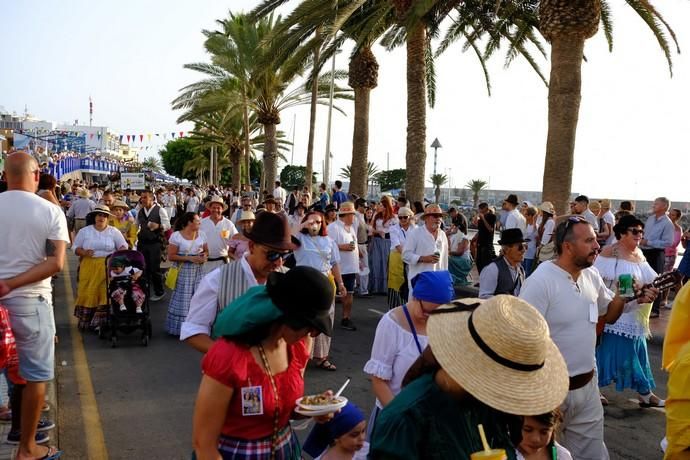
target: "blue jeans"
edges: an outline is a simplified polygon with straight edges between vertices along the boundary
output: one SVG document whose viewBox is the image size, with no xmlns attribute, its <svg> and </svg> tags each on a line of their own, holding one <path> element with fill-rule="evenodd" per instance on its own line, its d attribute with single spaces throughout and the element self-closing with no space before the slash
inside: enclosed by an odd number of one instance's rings
<svg viewBox="0 0 690 460">
<path fill-rule="evenodd" d="M 534 259 L 523 259 L 522 264 L 523 267 L 525 271 L 525 276 L 529 276 L 531 274 L 533 265 L 534 263 Z"/>
<path fill-rule="evenodd" d="M 52 305 L 49 300 L 41 296 L 35 297 L 14 297 L 2 300 L 9 313 L 11 325 L 15 338 L 19 362 L 19 375 L 29 382 L 45 382 L 54 379 L 54 339 L 56 330 Z"/>
</svg>

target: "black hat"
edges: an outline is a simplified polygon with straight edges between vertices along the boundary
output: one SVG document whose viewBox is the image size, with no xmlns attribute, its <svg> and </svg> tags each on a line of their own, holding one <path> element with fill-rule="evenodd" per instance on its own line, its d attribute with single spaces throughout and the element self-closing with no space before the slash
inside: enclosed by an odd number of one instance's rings
<svg viewBox="0 0 690 460">
<path fill-rule="evenodd" d="M 518 200 L 517 195 L 513 194 L 509 194 L 504 200 L 504 202 L 507 202 L 512 204 L 516 206 L 519 204 Z"/>
<path fill-rule="evenodd" d="M 324 212 L 326 213 L 331 211 L 335 211 L 337 210 L 335 205 L 331 204 L 328 204 L 325 208 Z"/>
<path fill-rule="evenodd" d="M 525 241 L 522 231 L 518 228 L 505 229 L 501 234 L 501 238 L 498 242 L 499 245 L 509 245 L 519 243 L 524 243 Z"/>
<path fill-rule="evenodd" d="M 329 336 L 333 333 L 330 315 L 330 311 L 334 298 L 333 286 L 325 275 L 312 267 L 304 266 L 298 266 L 285 273 L 273 272 L 269 275 L 266 285 L 267 293 L 275 305 L 283 312 L 288 324 L 300 327 L 310 326 Z"/>
<path fill-rule="evenodd" d="M 256 216 L 255 222 L 251 230 L 245 236 L 255 243 L 279 250 L 292 250 L 300 246 L 300 242 L 295 237 L 291 235 L 290 227 L 285 217 L 279 214 L 268 212 L 262 212 Z"/>
</svg>

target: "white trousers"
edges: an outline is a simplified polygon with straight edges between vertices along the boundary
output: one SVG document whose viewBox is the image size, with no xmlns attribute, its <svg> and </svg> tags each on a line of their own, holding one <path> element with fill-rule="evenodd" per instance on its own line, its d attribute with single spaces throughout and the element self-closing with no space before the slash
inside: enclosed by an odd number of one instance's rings
<svg viewBox="0 0 690 460">
<path fill-rule="evenodd" d="M 359 272 L 356 277 L 357 281 L 357 293 L 361 295 L 368 294 L 369 277 L 368 273 L 369 269 L 368 254 L 368 244 L 358 244 L 359 252 L 361 256 L 362 266 L 368 274 L 364 275 L 360 275 Z"/>
<path fill-rule="evenodd" d="M 561 435 L 559 442 L 570 451 L 574 460 L 609 460 L 609 454 L 604 441 L 604 413 L 600 398 L 596 372 L 591 381 L 582 388 L 570 391 L 561 407 L 564 418 Z"/>
</svg>

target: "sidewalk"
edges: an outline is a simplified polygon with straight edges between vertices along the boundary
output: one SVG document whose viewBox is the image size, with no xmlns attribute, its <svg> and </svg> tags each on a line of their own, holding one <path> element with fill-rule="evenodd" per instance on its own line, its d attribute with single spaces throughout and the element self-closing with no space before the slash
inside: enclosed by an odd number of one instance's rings
<svg viewBox="0 0 690 460">
<path fill-rule="evenodd" d="M 51 381 L 48 385 L 46 400 L 49 404 L 51 408 L 49 412 L 43 412 L 41 416 L 52 420 L 56 423 L 56 427 L 47 432 L 50 437 L 49 443 L 43 445 L 54 446 L 59 446 L 58 432 L 59 428 L 57 425 L 58 417 L 58 411 L 55 381 Z M 0 426 L 0 460 L 13 460 L 16 456 L 18 446 L 9 444 L 5 442 L 11 427 L 11 423 L 2 423 Z M 3 389 L 3 395 L 6 394 L 6 390 L 5 385 L 2 385 Z"/>
</svg>

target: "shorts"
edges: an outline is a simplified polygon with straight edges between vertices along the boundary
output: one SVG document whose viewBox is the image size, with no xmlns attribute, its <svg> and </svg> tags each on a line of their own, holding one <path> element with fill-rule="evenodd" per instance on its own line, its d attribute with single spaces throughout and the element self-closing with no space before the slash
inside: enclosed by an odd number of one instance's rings
<svg viewBox="0 0 690 460">
<path fill-rule="evenodd" d="M 29 382 L 45 382 L 54 379 L 54 359 L 55 345 L 54 341 L 56 330 L 52 305 L 49 300 L 41 296 L 36 297 L 15 297 L 2 300 L 9 313 L 11 326 L 14 333 L 19 361 L 19 375 Z"/>
<path fill-rule="evenodd" d="M 354 273 L 350 273 L 352 274 L 342 274 L 341 276 L 345 287 L 347 292 L 350 293 L 354 293 L 356 278 L 356 274 Z"/>
</svg>

